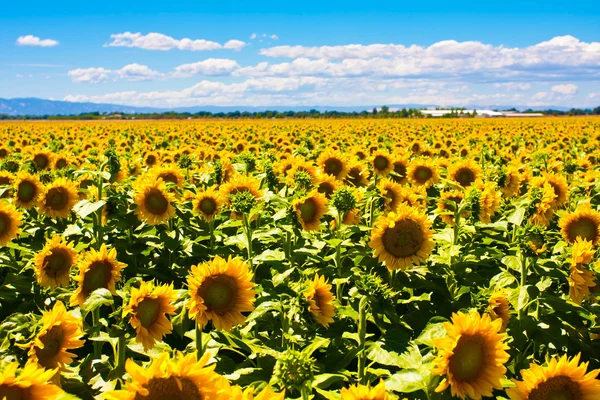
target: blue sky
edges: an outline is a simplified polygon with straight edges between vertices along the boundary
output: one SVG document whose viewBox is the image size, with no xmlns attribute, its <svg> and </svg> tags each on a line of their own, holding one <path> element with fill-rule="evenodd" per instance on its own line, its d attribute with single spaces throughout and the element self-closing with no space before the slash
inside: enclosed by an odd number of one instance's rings
<svg viewBox="0 0 600 400">
<path fill-rule="evenodd" d="M 3 4 L 0 16 L 0 98 L 33 97 L 164 107 L 215 105 L 340 105 L 420 104 L 465 105 L 600 106 L 600 8 L 592 2 L 525 1 L 479 2 L 428 1 L 408 4 L 342 1 L 306 1 L 302 2 L 244 1 L 154 3 L 135 1 L 92 3 L 62 1 Z"/>
</svg>

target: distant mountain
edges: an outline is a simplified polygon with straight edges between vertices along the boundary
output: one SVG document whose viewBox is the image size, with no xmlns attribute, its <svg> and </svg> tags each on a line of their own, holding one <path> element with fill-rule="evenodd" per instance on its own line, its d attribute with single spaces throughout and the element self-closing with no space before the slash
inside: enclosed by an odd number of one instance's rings
<svg viewBox="0 0 600 400">
<path fill-rule="evenodd" d="M 37 98 L 0 99 L 0 114 L 14 116 L 73 115 L 93 112 L 106 113 L 123 113 L 127 114 L 138 113 L 159 113 L 171 111 L 181 113 L 185 112 L 196 113 L 201 111 L 215 113 L 224 113 L 236 111 L 245 112 L 257 112 L 269 110 L 282 112 L 287 111 L 309 111 L 313 109 L 321 112 L 328 111 L 353 112 L 370 111 L 374 108 L 382 106 L 295 106 L 291 107 L 281 106 L 262 106 L 258 107 L 238 106 L 203 106 L 172 108 L 139 107 L 110 104 L 73 102 L 41 99 Z M 388 104 L 390 110 L 406 108 L 417 108 L 440 107 L 432 104 Z M 464 106 L 469 109 L 508 109 L 514 107 L 508 106 L 489 105 L 485 106 L 477 105 Z M 550 106 L 542 108 L 563 111 L 567 111 L 571 108 Z M 525 106 L 513 106 L 518 110 L 522 111 L 529 108 L 540 109 L 535 107 Z"/>
</svg>

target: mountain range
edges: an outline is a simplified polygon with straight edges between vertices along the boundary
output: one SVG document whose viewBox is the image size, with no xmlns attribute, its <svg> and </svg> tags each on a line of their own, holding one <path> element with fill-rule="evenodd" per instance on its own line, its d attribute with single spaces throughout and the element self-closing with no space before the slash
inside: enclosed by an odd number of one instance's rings
<svg viewBox="0 0 600 400">
<path fill-rule="evenodd" d="M 124 113 L 128 114 L 139 113 L 187 112 L 192 113 L 202 112 L 223 113 L 236 111 L 245 112 L 256 112 L 269 110 L 282 112 L 287 111 L 308 111 L 312 109 L 321 111 L 359 112 L 381 106 L 315 106 L 263 106 L 259 107 L 239 106 L 204 106 L 173 108 L 136 107 L 123 105 L 50 100 L 37 98 L 26 98 L 4 99 L 0 98 L 0 114 L 15 116 L 72 115 L 95 112 L 104 113 Z M 405 104 L 399 105 L 392 104 L 388 105 L 391 110 L 405 108 L 418 108 L 439 107 L 434 104 Z M 513 108 L 512 106 L 484 105 L 469 105 L 464 108 L 491 109 L 504 109 Z M 544 108 L 568 112 L 569 108 L 556 106 L 544 107 Z M 518 110 L 525 110 L 532 107 L 526 106 L 513 106 Z"/>
</svg>

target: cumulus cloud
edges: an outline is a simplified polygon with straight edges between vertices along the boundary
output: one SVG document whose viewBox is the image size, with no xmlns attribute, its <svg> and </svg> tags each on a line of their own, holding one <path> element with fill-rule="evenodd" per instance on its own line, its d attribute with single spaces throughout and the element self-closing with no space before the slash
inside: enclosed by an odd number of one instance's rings
<svg viewBox="0 0 600 400">
<path fill-rule="evenodd" d="M 24 36 L 20 36 L 16 41 L 16 45 L 21 46 L 31 46 L 46 47 L 50 47 L 59 46 L 59 41 L 52 39 L 40 39 L 39 37 L 31 35 Z"/>
<path fill-rule="evenodd" d="M 198 75 L 219 76 L 231 74 L 231 72 L 241 67 L 236 61 L 228 59 L 217 59 L 211 58 L 206 60 L 194 63 L 184 64 L 176 67 L 173 76 L 183 78 Z"/>
<path fill-rule="evenodd" d="M 238 51 L 242 49 L 247 43 L 237 40 L 229 40 L 224 45 L 217 42 L 201 39 L 192 39 L 186 38 L 180 39 L 176 39 L 161 33 L 152 32 L 145 35 L 141 33 L 124 32 L 111 35 L 111 41 L 105 46 L 112 47 L 120 47 L 139 48 L 147 50 L 156 50 L 165 51 L 175 49 L 191 51 L 206 51 L 222 49 L 230 49 Z"/>
<path fill-rule="evenodd" d="M 256 33 L 252 33 L 250 37 L 248 38 L 251 40 L 253 40 L 257 38 L 257 34 Z"/>
<path fill-rule="evenodd" d="M 577 93 L 577 91 L 578 87 L 576 85 L 572 84 L 564 84 L 560 85 L 556 85 L 551 88 L 552 92 L 558 93 L 564 95 L 573 95 Z"/>
<path fill-rule="evenodd" d="M 111 70 L 100 67 L 98 68 L 81 68 L 69 71 L 68 74 L 72 81 L 78 83 L 89 83 L 94 84 L 106 82 L 112 76 L 115 80 L 119 79 L 131 81 L 151 81 L 165 76 L 162 73 L 155 71 L 144 65 L 135 63 L 124 66 L 123 68 L 116 70 Z"/>
<path fill-rule="evenodd" d="M 600 99 L 600 92 L 593 92 L 588 95 L 589 100 L 590 99 Z"/>
<path fill-rule="evenodd" d="M 506 90 L 507 91 L 525 91 L 530 90 L 532 86 L 528 83 L 516 82 L 504 82 L 500 83 L 495 83 L 494 86 L 496 88 L 502 88 Z"/>
<path fill-rule="evenodd" d="M 278 40 L 280 38 L 275 34 L 273 34 L 269 37 L 274 40 Z"/>
</svg>

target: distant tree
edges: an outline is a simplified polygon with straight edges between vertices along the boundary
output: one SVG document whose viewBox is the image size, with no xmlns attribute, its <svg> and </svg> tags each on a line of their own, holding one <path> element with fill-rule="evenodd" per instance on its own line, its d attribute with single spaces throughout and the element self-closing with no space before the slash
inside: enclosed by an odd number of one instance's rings
<svg viewBox="0 0 600 400">
<path fill-rule="evenodd" d="M 377 112 L 377 108 L 373 108 L 372 113 L 373 115 L 377 115 L 378 111 Z"/>
<path fill-rule="evenodd" d="M 379 111 L 383 114 L 388 114 L 389 112 L 389 107 L 384 105 L 384 106 L 381 107 L 381 111 Z"/>
</svg>

